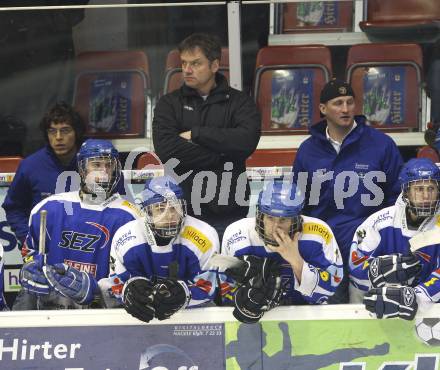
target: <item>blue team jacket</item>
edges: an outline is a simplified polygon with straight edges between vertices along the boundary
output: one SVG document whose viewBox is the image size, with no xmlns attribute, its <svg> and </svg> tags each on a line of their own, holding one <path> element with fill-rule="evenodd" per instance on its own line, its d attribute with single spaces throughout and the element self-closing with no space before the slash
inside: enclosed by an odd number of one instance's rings
<svg viewBox="0 0 440 370">
<path fill-rule="evenodd" d="M 77 171 L 75 156 L 69 165 L 65 167 L 60 163 L 52 149 L 48 145 L 21 161 L 3 204 L 7 220 L 13 231 L 19 240 L 23 241 L 28 231 L 28 222 L 30 213 L 33 207 L 44 198 L 55 193 L 57 178 L 64 171 Z M 68 183 L 63 192 L 69 190 L 70 184 Z"/>
<path fill-rule="evenodd" d="M 326 137 L 326 131 L 327 123 L 325 119 L 310 128 L 311 136 L 300 145 L 293 166 L 294 177 L 298 180 L 298 172 L 308 172 L 306 200 L 304 214 L 321 219 L 329 224 L 335 235 L 345 263 L 347 262 L 351 242 L 356 229 L 368 216 L 384 207 L 394 204 L 400 192 L 400 185 L 398 181 L 398 175 L 403 163 L 400 153 L 396 145 L 390 137 L 379 131 L 366 125 L 364 116 L 354 116 L 357 126 L 343 141 L 340 152 L 338 154 Z M 378 206 L 365 206 L 361 201 L 361 197 L 364 193 L 363 200 L 374 197 L 371 185 L 366 186 L 365 177 L 371 171 L 383 171 L 386 175 L 386 182 L 377 182 L 377 178 L 371 181 L 382 189 L 384 196 L 383 200 Z M 351 171 L 359 180 L 359 186 L 354 194 L 344 199 L 337 204 L 334 197 L 341 197 L 342 192 L 347 190 L 349 180 L 342 181 L 344 190 L 335 190 L 335 184 L 338 179 L 338 174 L 344 171 Z M 330 177 L 332 178 L 322 183 L 319 195 L 319 201 L 317 205 L 310 205 L 310 192 L 313 172 L 317 181 Z M 342 174 L 338 180 L 342 180 Z"/>
<path fill-rule="evenodd" d="M 12 230 L 18 239 L 23 242 L 28 232 L 28 224 L 29 216 L 33 207 L 43 199 L 55 193 L 57 178 L 64 171 L 77 171 L 76 156 L 72 159 L 71 163 L 67 166 L 62 165 L 49 145 L 46 146 L 21 161 L 9 190 L 2 206 L 5 211 L 7 220 Z M 124 180 L 122 177 L 115 191 L 122 195 L 127 194 L 124 190 Z M 71 186 L 71 182 L 67 181 L 65 187 L 58 192 L 64 192 L 78 190 L 78 187 Z"/>
</svg>

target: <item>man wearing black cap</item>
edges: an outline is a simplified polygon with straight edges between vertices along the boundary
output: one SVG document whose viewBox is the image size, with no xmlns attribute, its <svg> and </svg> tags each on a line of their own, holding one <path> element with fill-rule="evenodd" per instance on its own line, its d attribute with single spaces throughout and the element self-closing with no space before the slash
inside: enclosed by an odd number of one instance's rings
<svg viewBox="0 0 440 370">
<path fill-rule="evenodd" d="M 350 245 L 356 228 L 371 214 L 394 203 L 400 191 L 398 175 L 403 162 L 397 146 L 390 137 L 379 131 L 366 125 L 366 118 L 361 115 L 355 115 L 355 95 L 350 85 L 341 80 L 332 80 L 325 85 L 321 93 L 319 109 L 324 119 L 310 128 L 310 137 L 300 145 L 293 167 L 293 172 L 299 186 L 307 174 L 306 200 L 305 214 L 326 221 L 332 228 L 342 254 L 344 265 L 348 266 Z M 336 293 L 333 303 L 348 303 L 348 284 L 341 284 L 341 291 Z"/>
</svg>

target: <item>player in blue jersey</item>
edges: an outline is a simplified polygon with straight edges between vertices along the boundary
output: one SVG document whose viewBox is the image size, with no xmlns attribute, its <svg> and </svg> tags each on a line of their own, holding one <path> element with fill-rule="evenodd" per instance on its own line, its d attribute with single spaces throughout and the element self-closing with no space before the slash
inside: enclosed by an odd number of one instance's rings
<svg viewBox="0 0 440 370">
<path fill-rule="evenodd" d="M 233 285 L 231 292 L 224 295 L 234 300 L 234 316 L 242 322 L 257 322 L 262 316 L 264 311 L 277 304 L 317 304 L 326 302 L 334 293 L 343 276 L 342 260 L 336 240 L 330 227 L 321 220 L 301 214 L 303 206 L 303 197 L 295 183 L 273 181 L 259 195 L 255 217 L 242 219 L 229 225 L 225 232 L 222 244 L 222 254 L 238 257 L 246 263 L 242 269 L 238 268 L 229 269 L 225 272 L 240 283 L 237 287 Z M 281 290 L 277 281 L 277 277 L 281 277 Z M 279 290 L 284 291 L 283 296 L 279 295 Z M 274 301 L 275 297 L 280 302 Z"/>
<path fill-rule="evenodd" d="M 206 303 L 214 298 L 217 286 L 216 271 L 208 271 L 208 262 L 212 254 L 219 251 L 219 242 L 217 233 L 214 228 L 204 222 L 186 214 L 186 204 L 181 187 L 169 176 L 165 176 L 147 180 L 142 196 L 143 218 L 131 221 L 117 231 L 113 239 L 111 257 L 111 276 L 99 283 L 102 288 L 112 290 L 115 296 L 121 298 L 127 312 L 141 320 L 147 322 L 154 318 L 161 320 L 166 319 L 179 310 L 188 306 L 193 307 Z"/>
<path fill-rule="evenodd" d="M 358 227 L 352 243 L 349 263 L 350 275 L 350 296 L 352 302 L 359 302 L 363 299 L 367 309 L 379 318 L 399 317 L 406 319 L 413 319 L 418 309 L 428 308 L 431 303 L 440 301 L 440 235 L 439 192 L 440 170 L 429 158 L 410 159 L 403 168 L 399 177 L 402 187 L 402 191 L 394 206 L 388 207 L 371 215 Z"/>
<path fill-rule="evenodd" d="M 121 167 L 116 150 L 109 141 L 89 139 L 83 143 L 77 155 L 77 162 L 81 180 L 80 191 L 57 194 L 44 199 L 33 208 L 29 222 L 29 232 L 25 241 L 24 252 L 25 264 L 20 273 L 21 291 L 12 309 L 47 309 L 88 307 L 98 296 L 97 280 L 108 276 L 110 248 L 114 236 L 118 229 L 135 218 L 137 214 L 136 207 L 127 201 L 123 200 L 118 193 L 111 195 L 121 175 Z M 40 215 L 43 210 L 47 211 L 47 226 L 45 232 L 45 254 L 39 254 L 40 226 Z"/>
</svg>

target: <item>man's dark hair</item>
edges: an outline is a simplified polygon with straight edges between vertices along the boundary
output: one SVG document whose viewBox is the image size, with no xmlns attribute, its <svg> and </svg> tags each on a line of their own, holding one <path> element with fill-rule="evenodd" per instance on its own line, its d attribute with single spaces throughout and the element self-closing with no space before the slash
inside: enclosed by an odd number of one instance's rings
<svg viewBox="0 0 440 370">
<path fill-rule="evenodd" d="M 85 125 L 82 119 L 78 113 L 70 105 L 65 102 L 57 102 L 44 116 L 40 122 L 40 128 L 47 142 L 48 140 L 48 135 L 47 131 L 52 123 L 67 123 L 74 129 L 75 133 L 76 140 L 76 144 L 78 148 L 84 140 L 85 129 Z"/>
<path fill-rule="evenodd" d="M 200 48 L 203 53 L 210 62 L 212 62 L 217 59 L 220 61 L 221 57 L 221 45 L 220 40 L 217 36 L 209 34 L 199 33 L 194 33 L 186 38 L 178 45 L 178 49 L 179 53 L 187 51 L 193 51 L 196 47 Z"/>
</svg>

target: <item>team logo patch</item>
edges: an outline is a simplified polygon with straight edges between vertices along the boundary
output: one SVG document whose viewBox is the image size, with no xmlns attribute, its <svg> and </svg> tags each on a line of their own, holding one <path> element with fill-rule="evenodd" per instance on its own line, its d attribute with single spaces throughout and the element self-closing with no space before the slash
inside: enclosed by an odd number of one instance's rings
<svg viewBox="0 0 440 370">
<path fill-rule="evenodd" d="M 429 287 L 435 284 L 439 279 L 436 277 L 432 277 L 430 280 L 424 283 L 424 286 Z"/>
<path fill-rule="evenodd" d="M 367 257 L 369 256 L 359 256 L 357 252 L 355 251 L 353 251 L 351 255 L 351 260 L 353 264 L 354 265 L 356 266 L 361 264 L 362 263 L 369 258 Z"/>
<path fill-rule="evenodd" d="M 361 229 L 357 231 L 356 234 L 358 244 L 360 244 L 366 236 L 366 231 L 365 229 Z"/>
<path fill-rule="evenodd" d="M 195 228 L 190 226 L 185 226 L 184 231 L 183 229 L 182 237 L 190 241 L 203 253 L 207 252 L 212 246 L 212 244 L 210 240 L 201 232 Z"/>
<path fill-rule="evenodd" d="M 370 272 L 373 277 L 376 278 L 378 277 L 379 270 L 378 267 L 379 261 L 376 257 L 371 263 L 370 268 Z"/>
<path fill-rule="evenodd" d="M 101 231 L 102 231 L 105 236 L 105 239 L 103 245 L 99 248 L 101 249 L 105 248 L 110 238 L 110 233 L 108 229 L 108 228 L 103 225 L 92 222 L 87 222 L 85 223 L 95 227 Z"/>
<path fill-rule="evenodd" d="M 405 287 L 403 291 L 403 295 L 404 301 L 405 306 L 411 306 L 415 298 L 415 294 L 413 290 L 407 287 Z"/>
<path fill-rule="evenodd" d="M 342 86 L 338 89 L 339 94 L 344 95 L 348 94 L 347 93 L 347 91 L 346 87 Z"/>
<path fill-rule="evenodd" d="M 329 280 L 329 273 L 326 271 L 320 271 L 320 275 L 322 280 L 326 282 L 327 281 Z"/>
<path fill-rule="evenodd" d="M 66 259 L 65 258 L 64 263 L 82 272 L 90 273 L 91 274 L 95 277 L 96 277 L 97 266 L 96 264 L 79 262 L 71 260 Z"/>
<path fill-rule="evenodd" d="M 303 233 L 306 234 L 311 234 L 316 235 L 322 237 L 325 241 L 326 244 L 330 244 L 332 240 L 332 235 L 327 227 L 321 224 L 315 223 L 304 223 L 303 226 Z"/>
</svg>

